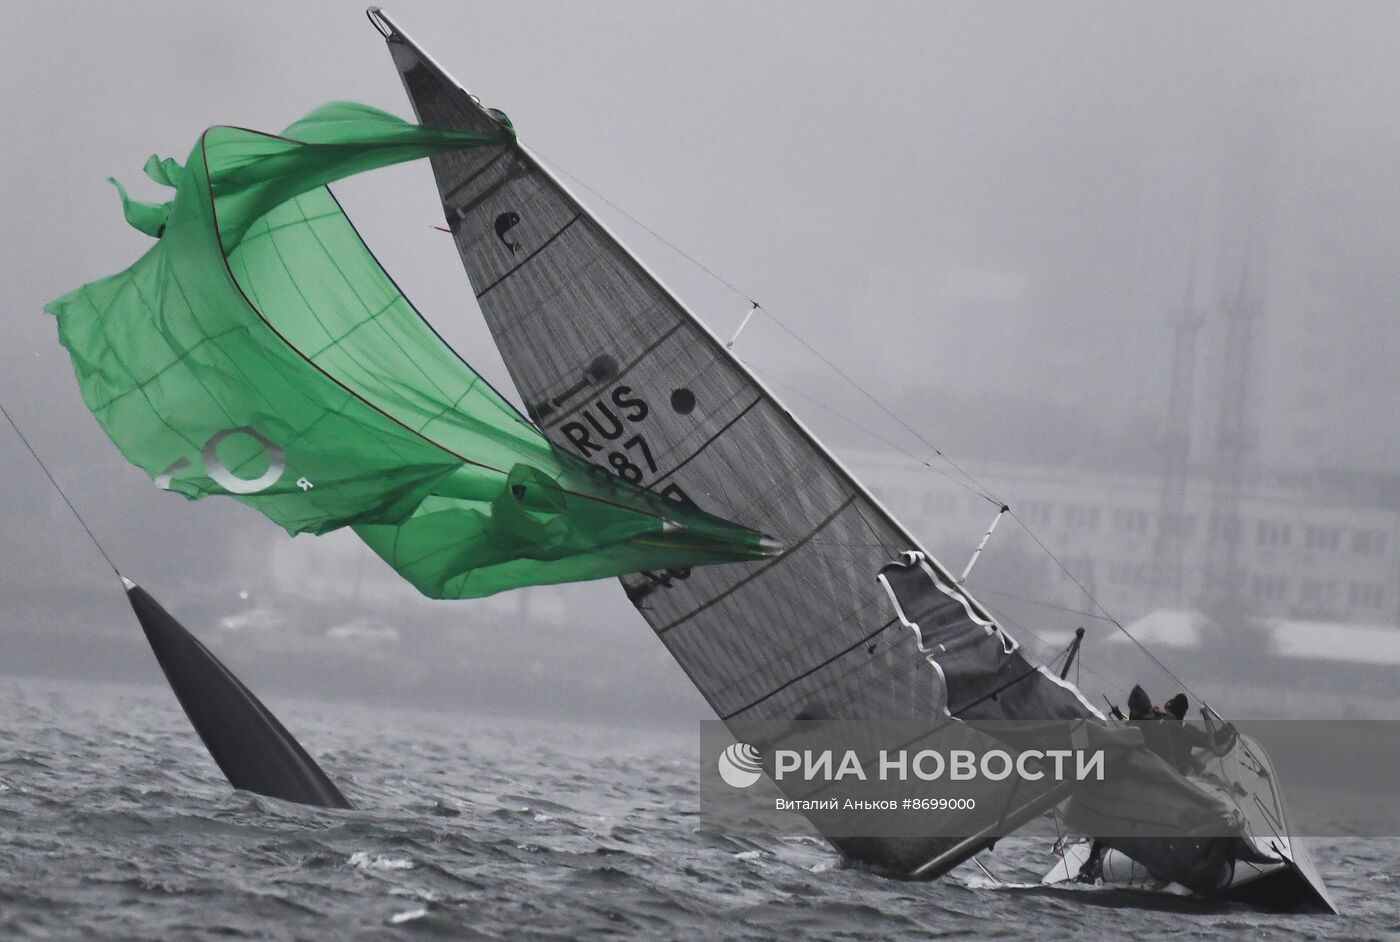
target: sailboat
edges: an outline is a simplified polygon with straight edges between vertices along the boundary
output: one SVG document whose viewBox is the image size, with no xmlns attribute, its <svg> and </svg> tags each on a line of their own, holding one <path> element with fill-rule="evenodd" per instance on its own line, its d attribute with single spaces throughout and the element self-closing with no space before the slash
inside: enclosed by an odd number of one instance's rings
<svg viewBox="0 0 1400 942">
<path fill-rule="evenodd" d="M 500 144 L 434 152 L 430 157 L 446 220 L 482 313 L 532 421 L 556 448 L 673 502 L 778 537 L 784 548 L 772 558 L 700 567 L 680 566 L 619 576 L 626 595 L 722 721 L 738 734 L 763 724 L 805 719 L 1077 720 L 1112 725 L 1070 682 L 1032 661 L 1000 623 L 727 348 L 521 141 L 505 112 L 483 105 L 377 7 L 367 16 L 383 37 L 419 122 L 426 127 L 490 134 L 512 128 Z M 1201 895 L 1282 910 L 1336 911 L 1302 843 L 1292 839 L 1272 766 L 1260 744 L 1239 734 L 1206 776 L 1183 776 L 1171 786 L 1202 807 L 1231 811 L 1232 833 L 1213 839 L 1105 837 L 1116 871 L 1126 859 L 1157 882 L 1176 882 Z M 993 827 L 954 837 L 828 838 L 846 857 L 907 879 L 935 879 L 986 850 L 1003 834 L 1049 812 L 1087 823 L 1115 811 L 1054 786 L 1019 795 Z M 1066 843 L 1048 884 L 1075 878 L 1088 845 Z"/>
<path fill-rule="evenodd" d="M 200 137 L 185 164 L 152 158 L 145 173 L 176 192 L 164 205 L 122 200 L 127 221 L 158 241 L 130 268 L 51 302 L 88 406 L 111 439 L 162 488 L 194 499 L 219 493 L 247 503 L 294 534 L 351 527 L 404 578 L 429 597 L 467 599 L 517 587 L 617 576 L 628 598 L 736 738 L 809 720 L 910 721 L 976 738 L 972 723 L 1070 724 L 1085 735 L 1142 741 L 1136 730 L 1112 723 L 1067 678 L 1032 660 L 985 606 L 899 522 L 741 362 L 521 142 L 506 114 L 483 106 L 378 9 L 371 8 L 420 124 L 343 101 L 316 110 L 278 135 L 217 126 Z M 825 834 L 846 858 L 901 878 L 936 879 L 1047 812 L 1160 880 L 1208 897 L 1245 900 L 1272 908 L 1334 909 L 1301 843 L 1291 839 L 1274 770 L 1258 742 L 1231 733 L 1196 773 L 1183 774 L 1141 749 L 1124 761 L 1136 774 L 1133 793 L 1058 782 L 1002 790 L 993 819 L 928 835 Z M 447 223 L 481 310 L 526 408 L 524 417 L 442 342 L 370 254 L 325 184 L 363 170 L 422 157 L 431 160 Z M 339 806 L 345 799 L 249 692 L 143 594 L 131 597 L 181 701 L 233 784 L 260 782 L 285 797 Z M 210 685 L 182 683 L 196 674 L 214 678 L 248 721 L 222 725 L 227 709 L 204 710 Z M 1090 855 L 1068 843 L 1050 883 L 1076 878 Z M 241 730 L 259 729 L 265 748 L 240 748 Z M 1219 732 L 1225 722 L 1206 706 L 1201 718 Z"/>
</svg>

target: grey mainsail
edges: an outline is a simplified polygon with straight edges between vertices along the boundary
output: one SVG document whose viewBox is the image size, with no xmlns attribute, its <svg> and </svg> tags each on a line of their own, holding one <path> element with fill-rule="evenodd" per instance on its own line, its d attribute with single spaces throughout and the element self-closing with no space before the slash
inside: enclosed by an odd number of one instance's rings
<svg viewBox="0 0 1400 942">
<path fill-rule="evenodd" d="M 996 653 L 979 665 L 1002 695 L 977 702 L 978 718 L 1071 718 L 1097 715 L 1075 689 L 1025 661 L 1010 636 L 724 347 L 518 142 L 433 156 L 432 162 L 447 220 L 487 324 L 532 418 L 556 446 L 634 483 L 776 536 L 788 546 L 780 556 L 765 562 L 631 575 L 621 578 L 627 594 L 721 719 L 736 731 L 770 721 L 796 718 L 897 719 L 935 717 L 947 702 L 939 670 L 875 574 L 906 552 L 917 551 L 921 570 L 940 587 L 939 632 L 948 643 L 990 641 Z M 420 122 L 437 127 L 489 130 L 506 116 L 486 109 L 376 9 L 370 18 L 384 35 Z M 842 848 L 872 863 L 934 877 L 989 844 L 996 835 L 863 843 Z M 1008 815 L 1030 818 L 1063 797 L 1045 788 Z"/>
</svg>

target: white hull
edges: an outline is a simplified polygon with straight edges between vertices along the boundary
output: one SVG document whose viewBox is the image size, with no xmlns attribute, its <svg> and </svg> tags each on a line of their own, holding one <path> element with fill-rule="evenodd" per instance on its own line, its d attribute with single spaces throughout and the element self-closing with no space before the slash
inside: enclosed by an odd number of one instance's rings
<svg viewBox="0 0 1400 942">
<path fill-rule="evenodd" d="M 1291 909 L 1288 905 L 1279 906 L 1273 901 L 1299 903 L 1299 890 L 1304 886 L 1319 896 L 1322 909 L 1335 912 L 1335 908 L 1320 886 L 1310 860 L 1299 844 L 1293 841 L 1294 860 L 1279 859 L 1272 863 L 1235 862 L 1230 880 L 1218 895 L 1219 899 L 1244 901 L 1272 908 Z M 1145 866 L 1120 851 L 1105 849 L 1101 855 L 1101 871 L 1091 883 L 1079 881 L 1080 873 L 1090 856 L 1093 841 L 1088 838 L 1065 840 L 1058 846 L 1056 862 L 1041 879 L 1041 886 L 1082 886 L 1089 885 L 1161 893 L 1174 896 L 1193 896 L 1192 892 L 1181 885 L 1154 877 Z"/>
</svg>

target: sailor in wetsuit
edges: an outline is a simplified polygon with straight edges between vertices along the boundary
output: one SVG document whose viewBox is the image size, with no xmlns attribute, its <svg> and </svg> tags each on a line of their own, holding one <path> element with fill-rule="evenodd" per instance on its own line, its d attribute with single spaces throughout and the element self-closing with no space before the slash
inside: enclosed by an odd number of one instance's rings
<svg viewBox="0 0 1400 942">
<path fill-rule="evenodd" d="M 1167 735 L 1161 723 L 1166 714 L 1160 708 L 1153 705 L 1150 697 L 1140 685 L 1135 685 L 1130 692 L 1127 701 L 1128 721 L 1143 724 L 1142 732 L 1144 740 L 1151 750 L 1169 761 Z M 1092 843 L 1089 855 L 1080 868 L 1076 878 L 1077 882 L 1093 884 L 1102 877 L 1102 857 L 1107 848 L 1100 840 L 1096 839 Z"/>
<path fill-rule="evenodd" d="M 1146 746 L 1177 770 L 1184 773 L 1200 770 L 1201 764 L 1191 756 L 1194 749 L 1213 749 L 1218 745 L 1210 736 L 1185 721 L 1189 701 L 1184 693 L 1179 693 L 1169 700 L 1165 709 L 1151 704 L 1150 698 L 1140 686 L 1135 686 L 1129 697 L 1129 719 L 1142 723 L 1142 733 Z"/>
<path fill-rule="evenodd" d="M 1160 718 L 1161 709 L 1153 705 L 1150 697 L 1140 685 L 1135 685 L 1129 694 L 1127 702 L 1129 713 L 1129 719 L 1133 721 L 1146 721 Z"/>
<path fill-rule="evenodd" d="M 1128 720 L 1141 725 L 1141 732 L 1148 748 L 1176 767 L 1172 757 L 1174 736 L 1166 729 L 1165 721 L 1168 714 L 1159 707 L 1153 705 L 1150 697 L 1140 685 L 1134 685 L 1127 698 Z M 1107 848 L 1100 840 L 1095 838 L 1087 858 L 1081 866 L 1076 877 L 1077 882 L 1093 884 L 1102 877 L 1102 857 Z"/>
<path fill-rule="evenodd" d="M 1197 748 L 1217 751 L 1230 748 L 1237 733 L 1233 725 L 1225 721 L 1217 730 L 1214 738 L 1185 721 L 1189 703 L 1186 693 L 1179 693 L 1167 701 L 1165 708 L 1153 705 L 1150 697 L 1140 685 L 1135 685 L 1128 697 L 1128 720 L 1139 724 L 1146 745 L 1179 772 L 1188 774 L 1204 772 L 1204 765 L 1192 755 Z M 1103 876 L 1102 856 L 1108 847 L 1095 838 L 1088 856 L 1076 876 L 1077 882 L 1094 884 Z"/>
<path fill-rule="evenodd" d="M 1167 731 L 1168 754 L 1164 756 L 1174 767 L 1183 772 L 1198 772 L 1204 767 L 1192 754 L 1195 749 L 1207 749 L 1214 750 L 1230 742 L 1230 738 L 1235 735 L 1233 726 L 1227 723 L 1219 729 L 1215 738 L 1185 721 L 1188 705 L 1187 695 L 1179 693 L 1166 703 L 1164 727 Z"/>
<path fill-rule="evenodd" d="M 1172 735 L 1167 729 L 1165 724 L 1168 714 L 1161 708 L 1152 704 L 1151 698 L 1140 685 L 1135 685 L 1128 697 L 1129 721 L 1140 724 L 1142 735 L 1147 747 L 1174 766 L 1173 757 Z"/>
</svg>

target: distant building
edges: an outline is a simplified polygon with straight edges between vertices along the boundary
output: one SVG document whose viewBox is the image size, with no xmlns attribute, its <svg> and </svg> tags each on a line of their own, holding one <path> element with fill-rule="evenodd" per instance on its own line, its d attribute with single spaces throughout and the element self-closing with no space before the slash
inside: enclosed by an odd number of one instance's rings
<svg viewBox="0 0 1400 942">
<path fill-rule="evenodd" d="M 1073 580 L 1078 579 L 1116 618 L 1134 619 L 1160 607 L 1195 607 L 1207 590 L 1212 541 L 1236 540 L 1239 575 L 1236 603 L 1250 614 L 1266 617 L 1400 626 L 1400 509 L 1345 502 L 1338 494 L 1319 494 L 1305 484 L 1268 484 L 1246 488 L 1236 520 L 1211 519 L 1212 482 L 1201 477 L 1188 479 L 1183 500 L 1180 586 L 1164 584 L 1156 566 L 1161 482 L 1157 476 L 981 464 L 968 469 L 989 492 L 1007 501 L 1023 522 L 1063 561 L 1075 579 L 1066 575 L 1005 521 L 989 545 L 987 556 L 1010 552 L 1021 555 L 1017 570 L 1021 594 L 1070 608 L 1085 608 L 1086 599 Z M 898 456 L 868 454 L 852 464 L 872 489 L 954 572 L 958 572 L 997 511 L 994 505 L 948 478 Z"/>
</svg>

